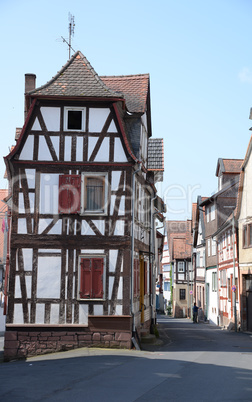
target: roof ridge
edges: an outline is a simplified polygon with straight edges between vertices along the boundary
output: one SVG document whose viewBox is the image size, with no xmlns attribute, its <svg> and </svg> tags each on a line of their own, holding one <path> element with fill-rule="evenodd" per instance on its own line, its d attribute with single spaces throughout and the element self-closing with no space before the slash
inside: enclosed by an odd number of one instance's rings
<svg viewBox="0 0 252 402">
<path fill-rule="evenodd" d="M 41 90 L 46 88 L 59 78 L 74 61 L 76 59 L 81 58 L 87 66 L 89 71 L 91 72 L 94 78 L 99 84 L 104 89 L 109 93 L 114 96 L 118 97 L 119 94 L 123 99 L 123 95 L 121 93 L 113 91 L 109 88 L 106 85 L 102 80 L 94 69 L 91 64 L 88 60 L 82 53 L 82 52 L 78 50 L 74 54 L 66 63 L 57 73 L 57 74 L 50 79 L 47 83 L 33 90 L 28 92 L 29 96 Z"/>
<path fill-rule="evenodd" d="M 149 73 L 144 73 L 146 74 L 136 74 L 120 75 L 104 75 L 98 76 L 102 79 L 103 78 L 126 78 L 143 77 L 149 77 Z"/>
</svg>

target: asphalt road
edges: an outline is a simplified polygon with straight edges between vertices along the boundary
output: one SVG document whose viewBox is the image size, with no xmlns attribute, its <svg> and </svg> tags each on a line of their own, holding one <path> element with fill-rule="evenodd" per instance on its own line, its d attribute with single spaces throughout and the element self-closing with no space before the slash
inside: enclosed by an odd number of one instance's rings
<svg viewBox="0 0 252 402">
<path fill-rule="evenodd" d="M 149 345 L 140 351 L 92 349 L 85 348 L 61 353 L 32 358 L 26 360 L 0 364 L 0 400 L 5 402 L 14 401 L 82 401 L 93 402 L 114 401 L 118 402 L 149 401 L 194 401 L 252 401 L 252 334 L 228 332 L 207 324 L 194 324 L 188 319 L 172 319 L 161 315 L 158 320 L 158 327 L 161 340 L 155 345 Z"/>
</svg>

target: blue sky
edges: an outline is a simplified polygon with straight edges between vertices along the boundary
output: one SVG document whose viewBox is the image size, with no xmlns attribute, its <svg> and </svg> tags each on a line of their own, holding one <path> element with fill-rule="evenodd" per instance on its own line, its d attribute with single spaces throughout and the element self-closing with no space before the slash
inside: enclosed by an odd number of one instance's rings
<svg viewBox="0 0 252 402">
<path fill-rule="evenodd" d="M 160 190 L 167 204 L 169 219 L 191 219 L 191 203 L 196 201 L 198 195 L 209 196 L 217 190 L 216 166 L 218 158 L 244 158 L 251 133 L 252 122 L 249 118 L 249 112 L 252 105 L 252 61 L 251 28 L 252 2 L 248 0 L 154 0 L 129 0 L 125 2 L 97 0 L 93 2 L 85 1 L 45 0 L 39 3 L 28 0 L 0 0 L 1 70 L 0 126 L 1 130 L 0 169 L 0 187 L 7 188 L 6 181 L 2 179 L 5 168 L 2 157 L 8 154 L 10 146 L 14 144 L 15 128 L 23 126 L 24 84 L 24 73 L 33 73 L 37 74 L 37 86 L 45 84 L 68 60 L 68 47 L 61 41 L 61 36 L 68 38 L 68 12 L 75 16 L 75 33 L 72 43 L 73 49 L 82 51 L 99 75 L 112 75 L 149 73 L 151 86 L 152 122 L 153 137 L 164 138 L 165 154 L 165 168 L 164 181 Z"/>
</svg>

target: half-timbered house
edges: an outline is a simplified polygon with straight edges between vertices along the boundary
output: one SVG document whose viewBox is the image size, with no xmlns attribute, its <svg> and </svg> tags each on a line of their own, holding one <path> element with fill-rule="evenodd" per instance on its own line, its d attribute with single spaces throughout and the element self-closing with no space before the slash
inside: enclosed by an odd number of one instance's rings
<svg viewBox="0 0 252 402">
<path fill-rule="evenodd" d="M 160 179 L 160 174 L 148 168 L 148 142 L 151 135 L 150 87 L 148 74 L 125 76 L 99 77 L 82 53 L 78 51 L 48 83 L 36 89 L 35 74 L 27 74 L 25 90 L 25 122 L 15 147 L 5 159 L 12 194 L 10 248 L 10 263 L 5 341 L 5 360 L 13 358 L 90 345 L 100 345 L 114 347 L 131 347 L 132 337 L 137 332 L 140 337 L 141 328 L 148 329 L 155 320 L 155 301 L 153 293 L 155 277 L 153 273 L 155 262 L 154 219 L 160 212 L 157 207 L 155 181 Z M 157 153 L 163 154 L 163 143 L 161 139 Z"/>
</svg>

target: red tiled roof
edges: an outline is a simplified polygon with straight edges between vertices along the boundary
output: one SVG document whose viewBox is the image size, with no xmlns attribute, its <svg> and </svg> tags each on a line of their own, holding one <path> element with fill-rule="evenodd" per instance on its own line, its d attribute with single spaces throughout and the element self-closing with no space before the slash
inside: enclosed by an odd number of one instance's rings
<svg viewBox="0 0 252 402">
<path fill-rule="evenodd" d="M 38 88 L 27 93 L 31 96 L 55 96 L 59 97 L 64 96 L 74 97 L 120 99 L 125 100 L 127 109 L 131 112 L 138 113 L 143 113 L 146 111 L 149 86 L 149 74 L 118 76 L 104 76 L 100 78 L 84 55 L 78 50 L 72 57 L 52 79 L 48 83 Z"/>
<path fill-rule="evenodd" d="M 243 163 L 243 159 L 223 159 L 224 169 L 225 167 L 225 173 L 240 173 L 242 164 Z"/>
<path fill-rule="evenodd" d="M 173 238 L 173 258 L 176 259 L 180 259 L 185 258 L 185 252 L 186 240 L 185 238 L 181 239 L 179 239 L 175 238 L 174 240 Z"/>
<path fill-rule="evenodd" d="M 217 162 L 216 175 L 217 176 L 219 176 L 219 172 L 220 170 L 222 174 L 238 174 L 240 173 L 243 162 L 243 159 L 229 159 L 219 158 Z"/>
<path fill-rule="evenodd" d="M 108 88 L 95 71 L 89 62 L 81 52 L 77 51 L 72 57 L 52 79 L 46 84 L 28 93 L 29 95 L 46 96 L 55 96 L 59 97 L 63 96 L 78 97 L 87 97 L 91 98 L 95 97 L 102 98 L 123 98 L 122 94 L 114 92 Z"/>
<path fill-rule="evenodd" d="M 127 109 L 131 112 L 140 113 L 144 113 L 146 109 L 149 84 L 149 74 L 141 74 L 137 75 L 113 76 L 100 76 L 100 79 L 105 83 L 107 87 L 114 91 L 122 93 L 125 97 Z"/>
</svg>

